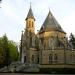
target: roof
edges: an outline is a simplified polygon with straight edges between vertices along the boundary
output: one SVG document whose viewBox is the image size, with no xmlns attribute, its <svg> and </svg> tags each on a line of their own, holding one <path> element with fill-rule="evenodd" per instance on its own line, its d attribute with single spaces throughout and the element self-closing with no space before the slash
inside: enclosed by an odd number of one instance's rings
<svg viewBox="0 0 75 75">
<path fill-rule="evenodd" d="M 26 18 L 26 20 L 29 18 L 33 18 L 35 21 L 34 15 L 33 17 L 33 13 L 30 5 L 30 8 Z"/>
<path fill-rule="evenodd" d="M 47 31 L 57 31 L 64 32 L 65 33 L 58 22 L 56 20 L 52 14 L 50 10 L 49 11 L 49 12 L 41 28 L 39 32 L 39 33 Z"/>
</svg>

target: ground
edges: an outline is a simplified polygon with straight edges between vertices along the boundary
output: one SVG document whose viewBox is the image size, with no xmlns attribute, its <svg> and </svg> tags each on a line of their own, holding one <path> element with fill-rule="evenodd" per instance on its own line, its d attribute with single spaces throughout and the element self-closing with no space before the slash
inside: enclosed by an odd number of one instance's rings
<svg viewBox="0 0 75 75">
<path fill-rule="evenodd" d="M 0 73 L 0 75 L 51 75 L 49 74 L 30 74 L 18 73 Z"/>
</svg>

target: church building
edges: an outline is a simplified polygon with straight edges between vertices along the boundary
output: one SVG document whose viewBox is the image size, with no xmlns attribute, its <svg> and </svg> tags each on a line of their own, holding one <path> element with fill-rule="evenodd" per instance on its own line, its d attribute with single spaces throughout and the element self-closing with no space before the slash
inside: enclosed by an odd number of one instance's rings
<svg viewBox="0 0 75 75">
<path fill-rule="evenodd" d="M 24 32 L 22 32 L 21 38 L 21 42 L 20 46 L 21 46 L 20 48 L 21 62 L 27 64 L 39 64 L 41 68 L 61 68 L 59 67 L 64 68 L 75 68 L 75 51 L 71 46 L 68 41 L 67 36 L 66 38 L 66 33 L 62 28 L 61 26 L 57 21 L 53 15 L 49 9 L 49 11 L 47 16 L 45 20 L 37 34 L 35 34 L 35 26 L 36 26 L 35 22 L 35 18 L 33 14 L 31 6 L 30 7 L 29 11 L 25 20 L 26 22 L 26 26 Z"/>
</svg>

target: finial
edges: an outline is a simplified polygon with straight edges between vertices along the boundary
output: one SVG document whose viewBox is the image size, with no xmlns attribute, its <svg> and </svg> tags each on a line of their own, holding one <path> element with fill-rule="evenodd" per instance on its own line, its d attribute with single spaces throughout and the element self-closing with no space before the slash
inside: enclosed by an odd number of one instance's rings
<svg viewBox="0 0 75 75">
<path fill-rule="evenodd" d="M 0 7 L 1 9 L 1 4 L 2 0 L 0 0 Z"/>
<path fill-rule="evenodd" d="M 30 3 L 30 9 L 31 7 L 31 1 Z"/>
<path fill-rule="evenodd" d="M 49 9 L 49 13 L 52 17 L 52 14 L 50 8 Z"/>
<path fill-rule="evenodd" d="M 50 6 L 49 8 L 49 13 L 50 11 Z"/>
<path fill-rule="evenodd" d="M 0 4 L 2 1 L 3 0 L 0 0 Z"/>
<path fill-rule="evenodd" d="M 23 35 L 23 31 L 22 29 L 22 33 Z"/>
</svg>

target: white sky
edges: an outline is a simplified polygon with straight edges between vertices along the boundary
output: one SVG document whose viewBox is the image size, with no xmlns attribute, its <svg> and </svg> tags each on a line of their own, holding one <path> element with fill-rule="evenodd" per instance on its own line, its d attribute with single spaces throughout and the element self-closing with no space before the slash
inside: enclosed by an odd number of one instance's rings
<svg viewBox="0 0 75 75">
<path fill-rule="evenodd" d="M 30 5 L 30 1 L 32 4 L 32 8 L 34 16 L 36 20 L 35 25 L 35 29 L 36 31 L 39 30 L 45 19 L 49 11 L 49 9 L 50 9 L 52 13 L 55 17 L 56 19 L 63 29 L 66 33 L 67 33 L 68 37 L 71 32 L 74 34 L 75 34 L 75 25 L 74 27 L 75 23 L 75 0 L 3 0 L 0 6 L 1 6 L 0 11 L 0 36 L 1 36 L 6 33 L 8 37 L 10 40 L 14 40 L 15 42 L 19 42 L 21 37 L 21 31 L 24 30 L 25 26 L 25 19 L 27 15 Z"/>
</svg>

